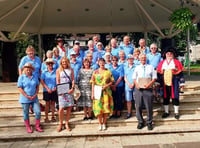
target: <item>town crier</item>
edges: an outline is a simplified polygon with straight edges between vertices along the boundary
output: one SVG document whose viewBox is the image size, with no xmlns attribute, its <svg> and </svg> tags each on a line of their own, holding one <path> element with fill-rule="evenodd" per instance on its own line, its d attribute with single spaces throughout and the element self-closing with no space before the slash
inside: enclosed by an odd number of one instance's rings
<svg viewBox="0 0 200 148">
<path fill-rule="evenodd" d="M 175 48 L 171 47 L 167 47 L 162 54 L 163 56 L 163 60 L 159 64 L 157 68 L 157 72 L 159 73 L 159 77 L 161 85 L 162 89 L 163 87 L 164 102 L 163 100 L 164 109 L 164 113 L 162 116 L 162 118 L 167 118 L 169 115 L 169 106 L 170 98 L 172 99 L 172 103 L 174 106 L 174 117 L 177 119 L 179 119 L 180 115 L 179 114 L 179 91 L 180 87 L 184 87 L 185 80 L 184 79 L 183 72 L 182 72 L 184 68 L 183 67 L 181 63 L 181 62 L 174 58 L 177 56 L 176 53 Z"/>
</svg>

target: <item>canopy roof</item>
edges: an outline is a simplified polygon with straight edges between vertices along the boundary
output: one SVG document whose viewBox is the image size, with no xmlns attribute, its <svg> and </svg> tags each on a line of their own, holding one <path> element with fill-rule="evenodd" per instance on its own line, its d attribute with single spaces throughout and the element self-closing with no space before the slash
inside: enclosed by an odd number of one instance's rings
<svg viewBox="0 0 200 148">
<path fill-rule="evenodd" d="M 94 33 L 117 32 L 147 32 L 152 30 L 156 30 L 163 36 L 159 29 L 169 28 L 173 25 L 169 21 L 169 17 L 172 12 L 176 9 L 181 8 L 180 0 L 0 0 L 0 31 L 16 31 L 17 33 L 22 32 L 45 34 L 56 33 Z M 189 7 L 198 20 L 200 13 L 200 0 L 181 0 L 184 2 L 184 6 Z"/>
</svg>

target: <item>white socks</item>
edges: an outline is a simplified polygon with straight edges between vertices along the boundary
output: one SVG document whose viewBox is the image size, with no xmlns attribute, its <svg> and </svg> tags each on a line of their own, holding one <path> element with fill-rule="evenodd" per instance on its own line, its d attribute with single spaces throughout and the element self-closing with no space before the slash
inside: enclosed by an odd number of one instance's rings
<svg viewBox="0 0 200 148">
<path fill-rule="evenodd" d="M 179 106 L 174 105 L 174 112 L 175 114 L 179 114 Z"/>
<path fill-rule="evenodd" d="M 164 109 L 165 113 L 169 113 L 169 105 L 164 105 Z"/>
</svg>

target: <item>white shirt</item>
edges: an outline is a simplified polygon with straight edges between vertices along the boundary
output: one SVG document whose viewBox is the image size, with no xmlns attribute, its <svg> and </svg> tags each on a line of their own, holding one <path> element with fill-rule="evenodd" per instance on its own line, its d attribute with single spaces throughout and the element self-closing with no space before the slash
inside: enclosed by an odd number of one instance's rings
<svg viewBox="0 0 200 148">
<path fill-rule="evenodd" d="M 141 64 L 137 66 L 136 67 L 135 69 L 132 77 L 134 81 L 136 78 L 136 82 L 138 82 L 138 78 L 146 78 L 157 79 L 157 73 L 155 69 L 154 71 L 154 67 L 151 65 L 147 64 L 143 65 Z"/>
<path fill-rule="evenodd" d="M 175 64 L 173 59 L 170 61 L 168 61 L 167 59 L 163 62 L 162 66 L 162 70 L 167 70 L 172 69 L 170 70 L 175 69 Z"/>
</svg>

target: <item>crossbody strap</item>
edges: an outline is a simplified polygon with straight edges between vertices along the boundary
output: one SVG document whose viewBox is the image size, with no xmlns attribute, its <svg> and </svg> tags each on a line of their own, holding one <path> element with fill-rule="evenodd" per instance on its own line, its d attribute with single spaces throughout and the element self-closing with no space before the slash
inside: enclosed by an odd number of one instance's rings
<svg viewBox="0 0 200 148">
<path fill-rule="evenodd" d="M 72 82 L 71 78 L 69 76 L 65 71 L 66 70 L 63 70 L 68 79 Z"/>
</svg>

